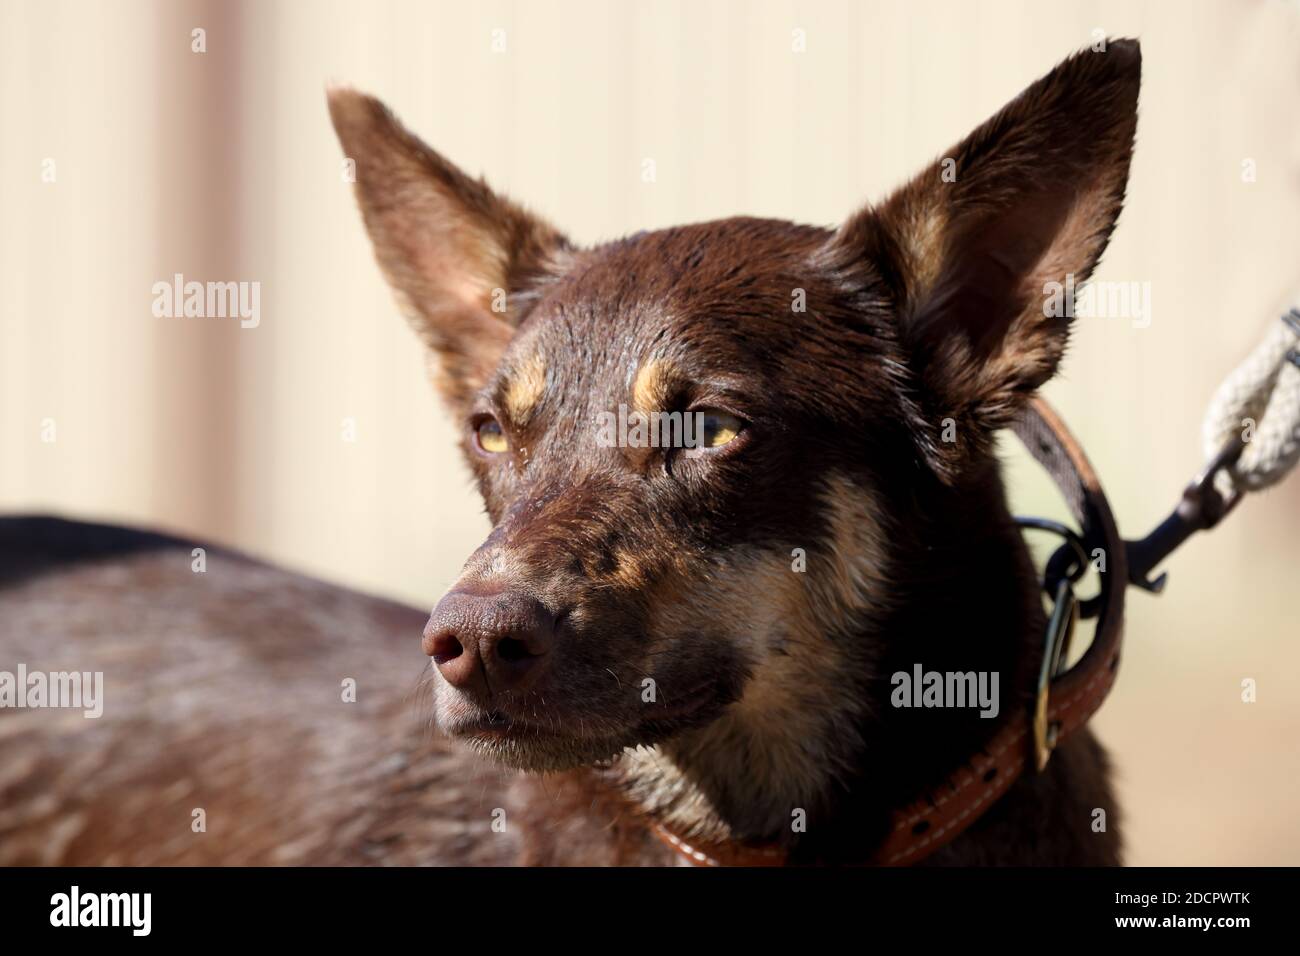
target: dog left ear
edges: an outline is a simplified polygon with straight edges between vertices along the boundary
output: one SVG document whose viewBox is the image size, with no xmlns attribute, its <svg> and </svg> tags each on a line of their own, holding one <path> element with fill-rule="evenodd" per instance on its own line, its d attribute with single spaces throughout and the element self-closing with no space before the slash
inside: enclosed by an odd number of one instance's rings
<svg viewBox="0 0 1300 956">
<path fill-rule="evenodd" d="M 940 476 L 950 480 L 971 458 L 989 450 L 994 430 L 1007 425 L 1030 394 L 1053 375 L 1066 348 L 1070 318 L 1047 307 L 1052 283 L 1082 282 L 1090 275 L 1106 245 L 1122 205 L 1135 130 L 1141 63 L 1140 47 L 1135 40 L 1111 40 L 1102 52 L 1080 51 L 1037 82 L 880 206 L 863 210 L 850 219 L 831 240 L 834 259 L 865 258 L 880 272 L 898 315 L 898 335 L 919 388 L 917 396 L 933 433 L 921 437 L 926 456 Z"/>
</svg>

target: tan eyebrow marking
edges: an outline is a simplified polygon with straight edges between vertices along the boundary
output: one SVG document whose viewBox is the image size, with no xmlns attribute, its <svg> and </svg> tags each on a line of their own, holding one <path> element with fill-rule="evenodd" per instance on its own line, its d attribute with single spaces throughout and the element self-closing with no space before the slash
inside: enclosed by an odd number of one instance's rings
<svg viewBox="0 0 1300 956">
<path fill-rule="evenodd" d="M 680 381 L 680 371 L 668 360 L 660 358 L 652 358 L 639 368 L 633 384 L 631 397 L 633 410 L 646 414 L 669 410 L 667 406 L 672 398 L 672 391 Z"/>
<path fill-rule="evenodd" d="M 520 427 L 525 426 L 544 397 L 546 386 L 546 364 L 541 355 L 534 355 L 520 364 L 503 389 L 501 401 L 503 408 L 513 423 Z"/>
</svg>

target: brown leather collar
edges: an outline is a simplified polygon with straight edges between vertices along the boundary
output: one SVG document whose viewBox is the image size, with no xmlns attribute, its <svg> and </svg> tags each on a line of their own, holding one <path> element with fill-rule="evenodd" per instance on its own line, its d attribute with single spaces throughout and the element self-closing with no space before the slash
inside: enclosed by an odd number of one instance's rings
<svg viewBox="0 0 1300 956">
<path fill-rule="evenodd" d="M 1044 667 L 1034 709 L 1011 712 L 985 747 L 952 772 L 934 794 L 924 794 L 894 812 L 889 833 L 863 865 L 913 865 L 958 836 L 1000 798 L 1023 772 L 1040 770 L 1053 748 L 1083 726 L 1104 701 L 1118 673 L 1125 587 L 1128 578 L 1124 545 L 1096 475 L 1081 449 L 1055 413 L 1041 400 L 1034 400 L 1013 429 L 1034 457 L 1051 475 L 1082 531 L 1077 540 L 1089 555 L 1101 547 L 1107 557 L 1098 595 L 1081 605 L 1085 617 L 1098 617 L 1092 644 L 1074 666 L 1058 674 L 1054 665 L 1079 609 L 1068 587 L 1056 591 L 1056 609 L 1045 640 Z M 777 844 L 707 843 L 689 841 L 660 822 L 651 823 L 656 834 L 688 863 L 699 866 L 782 866 L 787 862 L 787 851 Z"/>
</svg>

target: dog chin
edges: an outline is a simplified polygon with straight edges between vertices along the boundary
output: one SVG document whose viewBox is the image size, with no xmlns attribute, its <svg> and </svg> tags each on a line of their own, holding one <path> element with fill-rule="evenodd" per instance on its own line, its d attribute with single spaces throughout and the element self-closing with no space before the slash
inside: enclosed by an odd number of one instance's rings
<svg viewBox="0 0 1300 956">
<path fill-rule="evenodd" d="M 668 722 L 629 727 L 626 732 L 596 738 L 580 737 L 508 722 L 483 722 L 453 724 L 445 728 L 450 735 L 464 742 L 478 753 L 512 769 L 535 773 L 558 772 L 608 764 L 630 749 L 653 746 L 699 724 L 698 720 L 676 720 Z"/>
<path fill-rule="evenodd" d="M 512 769 L 534 773 L 546 773 L 566 771 L 608 763 L 620 755 L 626 747 L 635 745 L 611 740 L 598 741 L 556 738 L 544 740 L 506 737 L 484 737 L 475 735 L 463 738 L 476 752 Z"/>
</svg>

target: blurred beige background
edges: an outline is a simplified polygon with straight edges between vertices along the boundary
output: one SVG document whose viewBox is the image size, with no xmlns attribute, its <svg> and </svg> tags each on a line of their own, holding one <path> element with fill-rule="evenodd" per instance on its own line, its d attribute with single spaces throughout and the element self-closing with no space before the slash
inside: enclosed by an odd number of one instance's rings
<svg viewBox="0 0 1300 956">
<path fill-rule="evenodd" d="M 1082 320 L 1064 375 L 1047 392 L 1091 453 L 1127 537 L 1147 533 L 1200 464 L 1198 422 L 1212 389 L 1300 290 L 1300 8 L 1294 0 L 1119 2 L 378 2 L 0 2 L 0 511 L 37 510 L 163 527 L 213 539 L 342 583 L 430 606 L 488 528 L 424 373 L 420 351 L 382 284 L 350 195 L 324 106 L 324 85 L 339 80 L 380 95 L 424 138 L 459 164 L 547 215 L 577 240 L 593 242 L 643 228 L 743 213 L 831 224 L 900 182 L 1100 29 L 1142 38 L 1145 58 L 1139 139 L 1126 210 L 1098 278 L 1151 282 L 1153 318 L 1147 329 L 1121 319 Z M 1293 478 L 1176 555 L 1165 597 L 1131 593 L 1124 675 L 1097 724 L 1117 756 L 1133 863 L 1300 864 L 1300 624 L 1300 478 Z M 260 281 L 262 318 L 256 330 L 225 319 L 155 319 L 150 287 L 180 271 L 189 279 Z M 1059 511 L 1044 480 L 1017 458 L 1011 470 L 1020 511 Z M 1240 681 L 1257 679 L 1258 703 L 1240 703 Z M 640 181 L 644 158 L 656 160 L 657 183 Z M 206 53 L 191 52 L 193 29 L 206 30 Z M 806 52 L 792 52 L 793 30 L 805 30 Z M 1257 181 L 1243 182 L 1242 161 L 1254 160 Z"/>
</svg>

